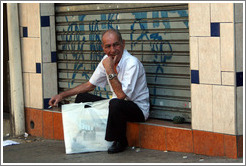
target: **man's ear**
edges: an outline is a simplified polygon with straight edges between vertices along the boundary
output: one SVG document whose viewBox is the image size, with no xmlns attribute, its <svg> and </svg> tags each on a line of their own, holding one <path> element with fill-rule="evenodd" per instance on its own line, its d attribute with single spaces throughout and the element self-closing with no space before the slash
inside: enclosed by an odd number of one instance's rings
<svg viewBox="0 0 246 166">
<path fill-rule="evenodd" d="M 125 40 L 122 40 L 123 47 L 125 48 Z"/>
</svg>

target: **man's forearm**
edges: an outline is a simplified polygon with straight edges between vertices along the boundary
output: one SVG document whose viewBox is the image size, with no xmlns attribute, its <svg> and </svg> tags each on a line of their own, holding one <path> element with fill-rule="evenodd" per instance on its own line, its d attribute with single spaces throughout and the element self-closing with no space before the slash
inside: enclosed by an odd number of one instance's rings
<svg viewBox="0 0 246 166">
<path fill-rule="evenodd" d="M 122 85 L 116 76 L 115 79 L 114 77 L 111 81 L 110 79 L 110 83 L 112 87 L 112 88 L 118 99 L 125 99 L 126 98 L 126 94 L 124 93 L 122 89 Z"/>
<path fill-rule="evenodd" d="M 63 99 L 67 97 L 68 97 L 79 94 L 80 93 L 84 93 L 94 90 L 95 86 L 93 85 L 89 82 L 86 83 L 82 84 L 81 84 L 73 88 L 66 91 L 60 93 L 60 94 L 62 98 Z"/>
<path fill-rule="evenodd" d="M 113 90 L 117 97 L 117 98 L 121 99 L 125 99 L 126 98 L 126 94 L 124 93 L 122 89 L 122 85 L 116 76 L 115 78 L 114 78 L 110 80 L 109 80 Z M 103 64 L 107 74 L 108 75 L 117 73 L 116 69 L 117 63 L 116 65 L 113 59 L 114 58 L 108 57 L 106 57 L 108 58 L 104 59 Z"/>
</svg>

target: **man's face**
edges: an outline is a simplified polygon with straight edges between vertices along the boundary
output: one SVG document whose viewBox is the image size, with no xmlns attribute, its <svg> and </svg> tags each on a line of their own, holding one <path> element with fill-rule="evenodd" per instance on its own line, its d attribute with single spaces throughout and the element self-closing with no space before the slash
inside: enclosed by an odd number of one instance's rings
<svg viewBox="0 0 246 166">
<path fill-rule="evenodd" d="M 102 39 L 102 47 L 104 51 L 104 53 L 108 55 L 110 57 L 117 63 L 119 62 L 122 56 L 124 51 L 125 44 L 124 40 L 122 43 L 118 38 L 118 36 L 114 33 L 108 32 L 105 34 L 104 35 Z"/>
</svg>

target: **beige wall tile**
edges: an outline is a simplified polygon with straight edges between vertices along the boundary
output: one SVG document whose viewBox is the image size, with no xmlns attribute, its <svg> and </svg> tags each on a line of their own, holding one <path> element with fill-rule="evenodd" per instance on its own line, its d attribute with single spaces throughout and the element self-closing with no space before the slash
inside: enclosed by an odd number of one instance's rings
<svg viewBox="0 0 246 166">
<path fill-rule="evenodd" d="M 36 72 L 36 62 L 35 49 L 35 45 L 32 38 L 21 38 L 21 42 L 22 58 L 22 66 L 23 72 Z"/>
<path fill-rule="evenodd" d="M 221 79 L 220 60 L 220 39 L 217 37 L 200 37 L 199 40 L 199 69 L 200 83 L 213 84 L 221 84 Z"/>
<path fill-rule="evenodd" d="M 236 47 L 235 45 L 236 49 L 236 69 L 237 73 L 239 71 L 243 71 L 243 45 L 244 47 L 243 42 L 243 25 L 242 23 L 238 23 L 236 24 L 235 25 L 235 33 Z"/>
<path fill-rule="evenodd" d="M 36 63 L 41 63 L 42 62 L 41 51 L 41 39 L 39 38 L 33 38 L 35 50 Z"/>
<path fill-rule="evenodd" d="M 36 74 L 32 73 L 34 74 L 30 74 L 30 106 L 34 108 L 37 108 L 42 109 L 43 107 L 43 97 L 42 90 L 43 92 L 42 83 L 42 75 L 40 74 Z"/>
<path fill-rule="evenodd" d="M 42 30 L 41 41 L 41 46 L 42 52 L 43 62 L 51 62 L 51 52 L 50 37 L 50 27 L 42 27 L 41 32 Z"/>
<path fill-rule="evenodd" d="M 41 12 L 41 16 L 50 16 L 55 15 L 55 10 L 54 3 L 42 3 L 40 4 L 41 8 L 40 6 Z"/>
<path fill-rule="evenodd" d="M 28 25 L 28 4 L 26 3 L 20 3 L 19 6 L 18 11 L 19 9 L 19 25 L 22 27 L 27 27 Z"/>
<path fill-rule="evenodd" d="M 190 36 L 210 36 L 210 4 L 208 3 L 189 3 L 189 26 Z"/>
<path fill-rule="evenodd" d="M 202 130 L 207 131 L 212 131 L 213 121 L 212 120 L 212 85 L 192 84 L 191 87 L 191 101 L 192 109 L 191 107 L 192 113 L 192 129 Z"/>
<path fill-rule="evenodd" d="M 240 22 L 241 24 L 243 21 L 243 3 L 236 3 L 234 4 L 235 8 L 234 12 L 235 14 L 235 22 L 238 23 Z"/>
<path fill-rule="evenodd" d="M 233 22 L 234 13 L 233 8 L 233 3 L 211 3 L 211 22 Z"/>
<path fill-rule="evenodd" d="M 233 23 L 222 23 L 220 24 L 220 28 L 221 46 L 221 70 L 224 71 L 235 71 L 235 67 L 234 47 L 234 27 Z"/>
<path fill-rule="evenodd" d="M 55 21 L 55 17 L 54 16 L 50 16 L 50 37 L 51 51 L 56 51 L 56 36 Z"/>
<path fill-rule="evenodd" d="M 38 3 L 32 3 L 28 4 L 28 37 L 40 37 L 40 9 L 39 5 L 41 4 Z"/>
<path fill-rule="evenodd" d="M 50 98 L 58 93 L 57 88 L 57 64 L 55 63 L 43 63 L 43 80 L 44 94 L 44 98 Z"/>
<path fill-rule="evenodd" d="M 222 72 L 222 85 L 235 85 L 235 72 Z"/>
<path fill-rule="evenodd" d="M 199 70 L 199 66 L 198 63 L 199 65 L 198 59 L 199 55 L 198 57 L 198 38 L 196 37 L 190 37 L 190 66 L 191 70 Z"/>
<path fill-rule="evenodd" d="M 41 51 L 40 38 L 21 38 L 22 56 L 23 72 L 36 72 L 36 63 L 41 63 Z"/>
<path fill-rule="evenodd" d="M 236 123 L 235 118 L 236 120 L 235 101 L 235 90 L 234 86 L 222 86 L 214 85 L 213 88 L 213 131 L 216 132 L 227 134 L 231 134 L 235 135 L 236 134 L 235 127 Z"/>
<path fill-rule="evenodd" d="M 23 81 L 24 87 L 23 85 L 24 91 L 24 99 L 25 107 L 30 107 L 30 78 L 29 73 L 23 73 Z"/>
<path fill-rule="evenodd" d="M 243 111 L 246 111 L 244 110 L 243 109 L 243 87 L 239 87 L 235 88 L 237 89 L 237 100 L 235 101 L 237 101 L 236 105 L 237 103 L 237 107 L 236 112 L 237 110 L 236 114 L 237 112 L 237 135 L 243 135 L 243 126 L 244 128 L 243 121 Z"/>
</svg>

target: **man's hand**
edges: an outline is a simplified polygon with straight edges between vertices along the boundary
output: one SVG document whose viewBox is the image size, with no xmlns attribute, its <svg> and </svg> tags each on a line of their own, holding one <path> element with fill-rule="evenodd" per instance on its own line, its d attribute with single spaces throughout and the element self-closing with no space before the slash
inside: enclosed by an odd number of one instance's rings
<svg viewBox="0 0 246 166">
<path fill-rule="evenodd" d="M 61 100 L 62 100 L 62 96 L 59 94 L 58 94 L 54 96 L 49 100 L 49 105 L 53 107 L 56 107 Z"/>
<path fill-rule="evenodd" d="M 84 93 L 89 92 L 95 89 L 96 86 L 92 84 L 88 81 L 89 82 L 83 83 L 73 88 L 60 93 L 52 97 L 49 101 L 49 105 L 53 107 L 56 107 L 60 101 L 68 97 L 79 94 L 80 93 Z"/>
<path fill-rule="evenodd" d="M 103 62 L 102 62 L 105 69 L 108 75 L 109 74 L 115 73 L 114 69 L 115 63 L 112 57 L 108 57 L 104 59 Z"/>
<path fill-rule="evenodd" d="M 115 61 L 116 58 L 113 59 L 112 57 L 108 57 L 104 59 L 103 62 L 102 62 L 107 74 L 110 74 L 117 73 L 116 70 L 116 65 L 117 65 Z M 126 94 L 123 92 L 121 83 L 120 82 L 118 79 L 112 79 L 114 80 L 110 80 L 110 83 L 112 87 L 115 94 L 116 94 L 117 98 L 121 99 L 125 99 L 126 98 Z"/>
</svg>

